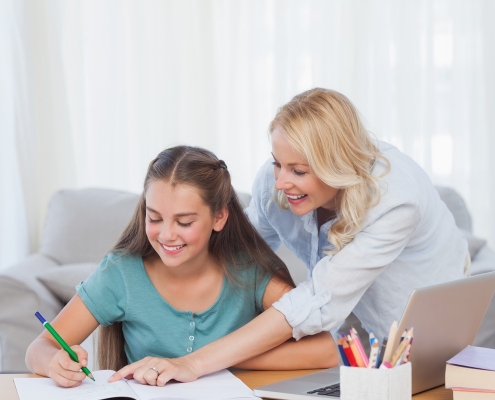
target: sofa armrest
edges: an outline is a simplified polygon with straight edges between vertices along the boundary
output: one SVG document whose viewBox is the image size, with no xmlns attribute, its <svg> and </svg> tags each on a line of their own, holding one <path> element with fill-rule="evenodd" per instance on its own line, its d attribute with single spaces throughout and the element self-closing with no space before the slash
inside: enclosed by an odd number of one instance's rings
<svg viewBox="0 0 495 400">
<path fill-rule="evenodd" d="M 476 254 L 472 260 L 471 269 L 471 275 L 475 275 L 488 272 L 495 271 L 495 252 L 489 246 L 485 244 Z"/>
<path fill-rule="evenodd" d="M 11 372 L 28 372 L 24 360 L 27 347 L 39 334 L 42 330 L 42 326 L 33 314 L 39 310 L 48 320 L 52 320 L 61 310 L 62 304 L 37 278 L 38 273 L 47 269 L 57 267 L 56 263 L 40 254 L 34 254 L 19 263 L 14 265 L 0 273 L 0 372 L 4 373 Z"/>
</svg>

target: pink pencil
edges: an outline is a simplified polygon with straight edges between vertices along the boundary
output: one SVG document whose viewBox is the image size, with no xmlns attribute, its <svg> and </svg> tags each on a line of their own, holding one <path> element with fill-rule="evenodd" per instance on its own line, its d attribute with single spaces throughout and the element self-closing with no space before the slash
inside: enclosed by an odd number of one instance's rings
<svg viewBox="0 0 495 400">
<path fill-rule="evenodd" d="M 365 367 L 368 367 L 369 361 L 365 351 L 363 347 L 357 332 L 355 328 L 351 328 L 350 333 L 352 338 L 353 338 L 360 355 L 365 365 Z"/>
</svg>

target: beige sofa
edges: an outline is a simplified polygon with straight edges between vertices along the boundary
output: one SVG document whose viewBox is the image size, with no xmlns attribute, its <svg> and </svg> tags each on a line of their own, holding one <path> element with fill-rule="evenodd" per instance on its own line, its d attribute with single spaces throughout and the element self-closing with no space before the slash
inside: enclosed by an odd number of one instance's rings
<svg viewBox="0 0 495 400">
<path fill-rule="evenodd" d="M 75 292 L 74 286 L 87 276 L 106 252 L 112 247 L 130 218 L 137 202 L 138 195 L 114 190 L 90 188 L 79 190 L 62 190 L 56 193 L 50 201 L 39 251 L 0 273 L 0 372 L 23 372 L 28 371 L 23 360 L 27 346 L 43 330 L 34 313 L 39 310 L 47 320 L 52 320 Z M 471 219 L 463 201 L 457 193 L 447 188 L 438 188 L 439 193 L 452 211 L 459 226 L 464 229 L 469 239 L 472 256 L 472 274 L 495 270 L 495 254 L 483 241 L 471 236 Z M 495 302 L 494 300 L 476 340 L 477 344 L 495 348 Z M 284 247 L 276 251 L 287 264 L 296 283 L 306 279 L 306 269 L 302 263 Z M 240 194 L 241 199 L 246 205 L 249 201 L 249 195 Z M 91 342 L 87 342 L 84 346 L 91 348 Z"/>
</svg>

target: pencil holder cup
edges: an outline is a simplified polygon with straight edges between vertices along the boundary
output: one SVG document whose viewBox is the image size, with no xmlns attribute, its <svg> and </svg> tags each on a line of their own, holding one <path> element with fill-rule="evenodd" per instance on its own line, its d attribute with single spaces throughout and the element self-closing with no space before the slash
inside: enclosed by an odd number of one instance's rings
<svg viewBox="0 0 495 400">
<path fill-rule="evenodd" d="M 340 367 L 340 387 L 342 400 L 411 400 L 412 395 L 411 372 L 411 365 L 409 362 L 399 366 L 387 369 L 364 368 L 343 366 Z"/>
</svg>

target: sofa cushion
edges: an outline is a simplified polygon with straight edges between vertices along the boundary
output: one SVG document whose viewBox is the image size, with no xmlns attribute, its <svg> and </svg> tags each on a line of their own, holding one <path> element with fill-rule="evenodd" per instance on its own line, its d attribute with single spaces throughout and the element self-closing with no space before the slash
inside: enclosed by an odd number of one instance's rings
<svg viewBox="0 0 495 400">
<path fill-rule="evenodd" d="M 29 372 L 24 361 L 26 350 L 30 343 L 43 331 L 43 327 L 34 315 L 35 311 L 40 311 L 47 320 L 51 321 L 58 313 L 63 304 L 36 278 L 36 274 L 40 271 L 58 267 L 55 262 L 39 254 L 34 254 L 5 270 L 0 273 L 0 373 L 12 373 Z"/>
<path fill-rule="evenodd" d="M 54 295 L 64 303 L 67 303 L 76 293 L 75 286 L 88 277 L 95 268 L 97 264 L 92 262 L 90 263 L 78 263 L 55 267 L 43 272 L 37 276 L 38 280 L 44 284 Z"/>
<path fill-rule="evenodd" d="M 84 262 L 98 262 L 113 247 L 131 218 L 137 203 L 139 196 L 131 193 L 107 189 L 92 188 L 77 190 L 63 190 L 56 192 L 50 201 L 40 248 L 40 252 L 54 260 L 60 265 Z"/>
<path fill-rule="evenodd" d="M 476 256 L 481 248 L 487 243 L 486 240 L 479 238 L 475 236 L 470 232 L 463 229 L 460 229 L 462 233 L 466 239 L 468 243 L 468 249 L 471 259 L 473 260 Z"/>
<path fill-rule="evenodd" d="M 466 231 L 472 232 L 472 221 L 471 217 L 464 200 L 459 193 L 455 190 L 449 187 L 435 186 L 436 189 L 439 194 L 441 199 L 447 206 L 453 215 L 457 226 L 462 229 Z"/>
</svg>

